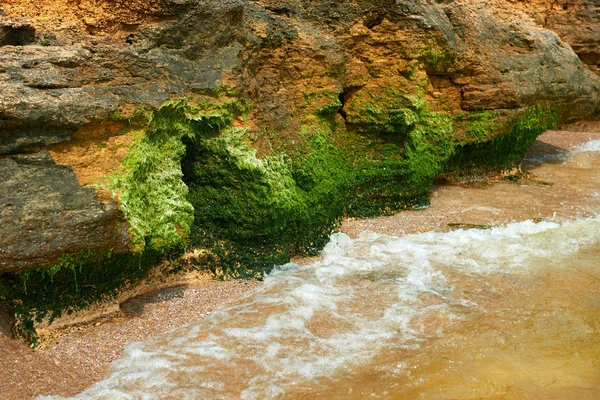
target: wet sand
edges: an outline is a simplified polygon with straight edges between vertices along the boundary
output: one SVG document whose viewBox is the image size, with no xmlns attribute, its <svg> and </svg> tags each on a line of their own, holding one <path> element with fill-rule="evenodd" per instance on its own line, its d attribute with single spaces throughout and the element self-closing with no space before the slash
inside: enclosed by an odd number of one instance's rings
<svg viewBox="0 0 600 400">
<path fill-rule="evenodd" d="M 548 219 L 561 220 L 590 216 L 600 213 L 600 169 L 598 158 L 586 153 L 575 154 L 567 164 L 562 156 L 589 140 L 600 140 L 600 122 L 571 126 L 564 131 L 551 131 L 541 136 L 532 150 L 523 169 L 531 175 L 517 184 L 501 181 L 486 185 L 442 184 L 432 187 L 432 206 L 424 210 L 403 212 L 393 216 L 366 220 L 347 220 L 340 230 L 352 236 L 366 230 L 395 235 L 433 230 L 444 231 L 475 226 L 496 225 L 530 219 Z M 41 395 L 56 394 L 66 396 L 78 393 L 102 377 L 111 361 L 119 357 L 125 344 L 151 337 L 202 318 L 214 310 L 237 301 L 259 282 L 206 280 L 203 284 L 168 289 L 130 300 L 122 305 L 122 316 L 83 327 L 75 327 L 54 338 L 48 347 L 35 352 L 20 342 L 9 337 L 7 315 L 0 310 L 0 399 L 29 399 Z"/>
<path fill-rule="evenodd" d="M 121 355 L 123 347 L 129 343 L 144 340 L 148 338 L 201 319 L 215 310 L 239 299 L 259 283 L 254 281 L 222 281 L 210 278 L 203 283 L 193 286 L 180 286 L 141 296 L 127 301 L 121 306 L 122 316 L 117 318 L 113 317 L 87 326 L 72 328 L 62 332 L 61 336 L 57 337 L 45 348 L 35 352 L 21 342 L 10 338 L 8 328 L 8 316 L 0 311 L 0 400 L 15 400 L 32 399 L 39 395 L 55 395 L 70 396 L 79 393 L 102 377 L 110 363 Z"/>
</svg>

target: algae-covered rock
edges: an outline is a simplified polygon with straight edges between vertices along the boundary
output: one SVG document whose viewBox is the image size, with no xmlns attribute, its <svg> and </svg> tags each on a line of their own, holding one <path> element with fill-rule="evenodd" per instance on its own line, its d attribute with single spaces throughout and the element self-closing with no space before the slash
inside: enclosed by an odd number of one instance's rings
<svg viewBox="0 0 600 400">
<path fill-rule="evenodd" d="M 556 11 L 543 21 L 522 5 L 527 1 L 443 2 L 368 0 L 349 2 L 304 2 L 296 0 L 119 1 L 37 2 L 30 0 L 12 0 L 2 6 L 7 18 L 28 17 L 31 25 L 3 24 L 0 38 L 0 176 L 4 177 L 0 198 L 3 220 L 0 251 L 0 298 L 28 333 L 43 315 L 60 315 L 64 309 L 79 309 L 103 298 L 89 293 L 74 301 L 83 287 L 102 287 L 110 294 L 121 284 L 139 282 L 160 256 L 174 258 L 185 250 L 202 249 L 202 263 L 221 276 L 257 276 L 297 254 L 315 254 L 326 242 L 329 234 L 343 216 L 373 216 L 426 205 L 429 187 L 439 175 L 488 174 L 516 167 L 537 135 L 558 122 L 583 118 L 599 109 L 600 78 L 592 72 L 598 39 L 569 28 L 569 10 Z M 54 283 L 67 287 L 65 297 L 40 311 L 40 301 Z M 594 25 L 592 0 L 573 6 L 576 21 L 590 9 L 585 20 Z M 557 27 L 558 35 L 542 26 Z"/>
</svg>

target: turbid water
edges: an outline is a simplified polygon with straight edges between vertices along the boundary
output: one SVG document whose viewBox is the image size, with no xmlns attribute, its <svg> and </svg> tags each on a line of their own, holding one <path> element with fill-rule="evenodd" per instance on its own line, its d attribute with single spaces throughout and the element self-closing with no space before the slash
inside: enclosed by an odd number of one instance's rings
<svg viewBox="0 0 600 400">
<path fill-rule="evenodd" d="M 531 168 L 554 168 L 570 180 L 575 204 L 581 197 L 581 219 L 513 222 L 489 229 L 472 229 L 411 234 L 400 237 L 366 232 L 352 238 L 344 233 L 335 234 L 319 259 L 308 265 L 289 264 L 279 268 L 242 302 L 158 339 L 128 346 L 123 357 L 112 365 L 108 377 L 81 394 L 80 398 L 119 399 L 187 398 L 192 399 L 369 398 L 404 399 L 600 399 L 600 217 L 593 215 L 600 192 L 598 143 L 590 141 L 568 152 L 559 152 L 544 159 L 530 158 Z"/>
</svg>

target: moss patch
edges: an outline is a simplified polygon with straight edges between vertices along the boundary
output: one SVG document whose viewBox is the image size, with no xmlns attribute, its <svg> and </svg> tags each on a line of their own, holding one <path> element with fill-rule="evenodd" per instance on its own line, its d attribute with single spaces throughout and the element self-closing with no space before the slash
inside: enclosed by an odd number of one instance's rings
<svg viewBox="0 0 600 400">
<path fill-rule="evenodd" d="M 440 74 L 451 68 L 455 60 L 455 55 L 452 50 L 432 40 L 426 42 L 418 57 L 429 74 L 433 75 Z"/>
<path fill-rule="evenodd" d="M 452 133 L 453 129 L 453 121 L 448 113 L 431 111 L 425 100 L 423 93 L 426 82 L 415 80 L 416 74 L 408 80 L 400 80 L 385 89 L 377 88 L 364 88 L 355 93 L 345 107 L 347 124 L 350 132 L 355 134 L 355 145 L 347 152 L 354 154 L 355 175 L 355 194 L 348 208 L 349 216 L 369 217 L 393 212 L 403 208 L 416 206 L 420 207 L 428 204 L 428 190 L 433 181 L 442 171 L 446 162 L 453 153 L 454 149 Z"/>
<path fill-rule="evenodd" d="M 111 177 L 107 186 L 119 201 L 120 207 L 130 226 L 130 232 L 137 251 L 142 251 L 147 245 L 154 250 L 173 249 L 185 245 L 185 240 L 190 232 L 194 217 L 194 208 L 188 200 L 188 188 L 182 180 L 181 162 L 186 152 L 186 143 L 195 139 L 197 135 L 211 135 L 217 133 L 221 127 L 229 125 L 235 116 L 247 111 L 248 105 L 233 98 L 226 97 L 220 102 L 201 102 L 194 106 L 183 100 L 167 103 L 150 115 L 144 135 L 140 136 L 133 144 L 124 160 L 125 171 Z"/>
<path fill-rule="evenodd" d="M 16 335 L 25 339 L 36 348 L 39 339 L 33 323 L 39 323 L 46 319 L 50 323 L 56 318 L 90 306 L 100 301 L 113 299 L 126 284 L 135 283 L 143 279 L 164 254 L 154 251 L 147 251 L 137 254 L 98 254 L 88 251 L 75 254 L 63 254 L 57 264 L 44 268 L 31 269 L 17 274 L 0 274 L 0 297 L 8 312 L 13 318 L 13 327 Z"/>
<path fill-rule="evenodd" d="M 343 106 L 340 99 L 341 91 L 329 90 L 321 90 L 323 91 L 308 92 L 304 94 L 304 99 L 306 104 L 307 112 L 317 114 L 315 115 L 328 116 L 337 113 L 341 108 Z"/>
<path fill-rule="evenodd" d="M 190 146 L 184 165 L 185 179 L 190 188 L 190 200 L 195 209 L 195 218 L 190 243 L 210 249 L 216 258 L 210 265 L 215 273 L 246 277 L 258 275 L 288 261 L 290 254 L 314 254 L 327 242 L 329 235 L 344 211 L 341 202 L 345 177 L 341 172 L 343 168 L 332 165 L 340 162 L 338 158 L 328 159 L 325 154 L 334 149 L 327 145 L 323 132 L 317 129 L 310 133 L 303 150 L 297 149 L 288 155 L 270 156 L 260 159 L 246 141 L 247 135 L 245 129 L 227 128 L 215 137 L 200 137 Z M 302 162 L 295 162 L 303 153 Z"/>
<path fill-rule="evenodd" d="M 108 187 L 119 200 L 120 207 L 130 226 L 130 233 L 137 251 L 142 251 L 147 244 L 156 249 L 175 247 L 182 244 L 185 236 L 189 233 L 193 217 L 193 209 L 187 200 L 188 189 L 181 180 L 182 175 L 180 161 L 186 152 L 182 139 L 189 134 L 187 127 L 178 123 L 181 114 L 185 112 L 178 103 L 164 106 L 151 116 L 145 135 L 140 136 L 132 145 L 124 161 L 125 171 L 114 176 L 108 181 Z"/>
<path fill-rule="evenodd" d="M 240 127 L 252 107 L 229 90 L 203 94 L 193 103 L 184 100 L 169 102 L 145 117 L 144 133 L 136 138 L 123 162 L 124 169 L 109 179 L 109 188 L 118 199 L 135 245 L 135 254 L 123 255 L 82 253 L 61 258 L 56 265 L 15 274 L 4 274 L 0 279 L 0 296 L 11 314 L 15 316 L 17 333 L 35 342 L 34 322 L 86 307 L 95 302 L 115 295 L 124 284 L 136 282 L 145 277 L 161 257 L 173 255 L 191 247 L 204 249 L 204 263 L 220 276 L 256 277 L 289 260 L 290 255 L 315 254 L 327 243 L 330 234 L 344 215 L 366 217 L 387 214 L 403 208 L 427 205 L 429 185 L 442 173 L 460 173 L 482 169 L 496 171 L 517 166 L 538 135 L 558 122 L 559 110 L 543 106 L 531 107 L 517 120 L 511 122 L 496 112 L 451 115 L 447 112 L 431 111 L 423 93 L 426 85 L 416 72 L 407 78 L 399 78 L 390 85 L 354 90 L 351 95 L 329 90 L 305 95 L 306 113 L 301 120 L 301 128 L 294 140 L 278 140 L 277 132 L 263 132 L 261 139 L 269 142 L 271 154 L 259 156 L 253 147 L 247 129 Z"/>
<path fill-rule="evenodd" d="M 542 105 L 538 105 L 529 108 L 515 121 L 498 128 L 489 116 L 472 121 L 471 130 L 471 138 L 458 144 L 455 153 L 448 163 L 446 169 L 449 174 L 462 174 L 475 172 L 484 174 L 495 173 L 505 170 L 513 169 L 519 166 L 526 152 L 534 143 L 537 137 L 547 130 L 556 127 L 560 121 L 561 111 L 555 107 Z M 503 131 L 508 133 L 499 135 L 489 135 L 489 128 L 492 132 Z"/>
</svg>

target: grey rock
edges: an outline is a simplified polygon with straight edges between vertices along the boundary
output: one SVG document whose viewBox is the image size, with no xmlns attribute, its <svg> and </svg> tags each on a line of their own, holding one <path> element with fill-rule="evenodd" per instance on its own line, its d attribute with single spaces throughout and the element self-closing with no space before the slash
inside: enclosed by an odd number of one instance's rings
<svg viewBox="0 0 600 400">
<path fill-rule="evenodd" d="M 600 80 L 585 70 L 581 61 L 568 45 L 555 33 L 539 26 L 526 18 L 519 18 L 519 14 L 508 15 L 506 19 L 498 18 L 499 9 L 490 6 L 482 7 L 476 4 L 452 4 L 443 6 L 452 23 L 456 28 L 461 45 L 465 50 L 457 54 L 466 65 L 477 67 L 472 76 L 468 76 L 469 71 L 455 71 L 463 74 L 469 81 L 462 89 L 463 102 L 461 107 L 467 110 L 513 108 L 521 108 L 542 101 L 551 102 L 558 106 L 568 104 L 568 118 L 577 119 L 591 114 L 598 103 L 600 90 Z M 470 23 L 475 15 L 478 23 Z"/>
<path fill-rule="evenodd" d="M 119 98 L 115 95 L 94 87 L 86 88 L 48 89 L 31 88 L 21 83 L 5 87 L 0 102 L 0 154 L 8 154 L 26 150 L 41 144 L 45 145 L 68 139 L 75 130 L 86 123 L 107 118 L 119 106 Z"/>
<path fill-rule="evenodd" d="M 120 214 L 114 202 L 98 201 L 94 188 L 82 188 L 77 181 L 71 169 L 66 166 L 56 165 L 47 152 L 37 153 L 0 158 L 0 205 L 0 215 L 3 222 L 0 226 L 0 272 L 15 272 L 28 268 L 49 266 L 54 264 L 61 253 L 75 253 L 82 250 L 102 250 L 113 249 L 117 252 L 129 251 L 128 243 L 127 224 L 117 225 Z"/>
</svg>

